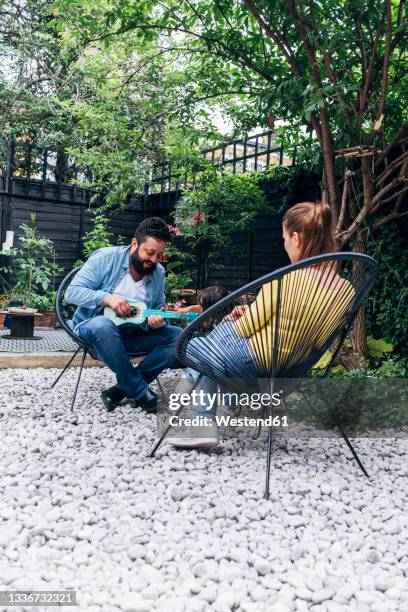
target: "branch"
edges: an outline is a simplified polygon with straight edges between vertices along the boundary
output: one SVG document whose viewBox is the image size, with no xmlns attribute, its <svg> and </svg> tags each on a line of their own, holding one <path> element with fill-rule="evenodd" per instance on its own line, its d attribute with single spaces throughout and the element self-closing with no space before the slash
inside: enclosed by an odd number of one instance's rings
<svg viewBox="0 0 408 612">
<path fill-rule="evenodd" d="M 289 46 L 283 33 L 278 34 L 272 30 L 260 13 L 255 4 L 252 0 L 244 0 L 244 3 L 257 21 L 260 26 L 273 41 L 283 54 L 292 70 L 295 76 L 296 76 L 304 81 L 304 75 L 302 70 L 296 61 L 295 56 L 290 53 Z M 311 112 L 311 120 L 312 126 L 316 133 L 320 143 L 323 147 L 322 125 L 319 122 L 319 118 L 315 112 Z"/>
<path fill-rule="evenodd" d="M 355 19 L 356 27 L 358 33 L 361 41 L 360 49 L 361 53 L 362 67 L 362 73 L 364 78 L 366 78 L 368 68 L 367 65 L 367 60 L 366 47 L 365 47 L 363 31 L 362 31 L 360 19 L 356 17 Z"/>
<path fill-rule="evenodd" d="M 337 225 L 335 231 L 336 235 L 341 231 L 344 221 L 348 195 L 349 189 L 350 178 L 354 173 L 347 168 L 345 172 L 343 190 L 341 208 Z"/>
<path fill-rule="evenodd" d="M 408 178 L 399 178 L 393 180 L 390 184 L 379 192 L 377 194 L 372 200 L 370 205 L 365 203 L 348 229 L 338 234 L 336 238 L 341 241 L 342 247 L 360 227 L 364 222 L 368 216 L 375 212 L 381 206 L 398 197 L 397 206 L 400 206 L 399 198 L 408 190 L 408 185 L 403 186 L 399 192 L 393 194 L 384 200 L 382 199 L 384 195 L 397 186 L 408 181 Z M 394 213 L 398 212 L 398 210 L 394 209 Z M 405 215 L 403 212 L 400 216 Z"/>
<path fill-rule="evenodd" d="M 244 0 L 244 3 L 265 32 L 275 43 L 284 55 L 289 64 L 296 76 L 303 79 L 304 77 L 303 73 L 296 61 L 294 57 L 286 47 L 284 38 L 279 33 L 279 35 L 271 29 L 259 12 L 255 4 L 252 0 Z"/>
<path fill-rule="evenodd" d="M 231 31 L 235 31 L 235 29 L 229 20 L 222 7 L 222 2 L 218 0 L 215 0 L 215 3 L 218 9 L 222 15 L 224 19 L 228 25 Z M 185 0 L 187 1 L 189 0 Z"/>
<path fill-rule="evenodd" d="M 332 83 L 337 95 L 339 102 L 343 105 L 344 109 L 344 115 L 346 123 L 351 128 L 351 119 L 349 111 L 349 106 L 345 100 L 341 91 L 338 81 L 331 64 L 326 48 L 319 41 L 319 48 L 322 54 L 323 59 L 328 73 L 329 78 Z M 351 103 L 351 107 L 356 116 L 359 114 L 353 103 Z"/>
<path fill-rule="evenodd" d="M 120 35 L 135 30 L 156 30 L 170 32 L 179 32 L 190 35 L 196 39 L 204 41 L 207 46 L 207 54 L 224 57 L 223 53 L 219 50 L 215 51 L 211 51 L 208 47 L 212 45 L 219 45 L 224 51 L 226 57 L 230 57 L 230 50 L 228 46 L 217 38 L 209 36 L 205 36 L 193 31 L 180 26 L 178 27 L 172 27 L 160 24 L 133 24 L 129 26 L 101 36 L 88 39 L 88 43 L 92 42 L 96 42 L 116 35 Z M 263 70 L 258 66 L 249 60 L 248 56 L 239 52 L 234 59 L 243 67 L 250 68 L 256 72 L 266 80 L 270 81 L 271 77 L 270 73 Z M 197 49 L 197 53 L 203 53 L 203 49 Z"/>
<path fill-rule="evenodd" d="M 127 76 L 123 83 L 121 87 L 121 92 L 125 86 L 130 84 L 133 78 L 142 71 L 145 67 L 150 65 L 153 60 L 169 52 L 173 51 L 177 51 L 189 52 L 193 53 L 198 51 L 196 49 L 192 49 L 188 47 L 164 47 L 166 48 L 161 48 L 158 52 L 148 57 L 146 61 L 138 65 L 138 67 Z M 121 62 L 118 67 L 123 66 Z"/>
<path fill-rule="evenodd" d="M 384 200 L 380 201 L 373 209 L 373 212 L 377 211 L 381 206 L 390 202 L 394 199 L 397 198 L 402 194 L 403 194 L 407 191 L 408 187 L 408 186 L 406 186 L 398 192 L 393 194 Z M 406 182 L 408 179 L 401 179 Z"/>
<path fill-rule="evenodd" d="M 404 153 L 390 163 L 380 175 L 375 179 L 375 184 L 379 186 L 401 165 L 407 160 L 408 156 L 408 152 L 404 150 Z"/>
<path fill-rule="evenodd" d="M 333 209 L 334 217 L 337 217 L 338 189 L 334 168 L 334 153 L 329 120 L 326 105 L 325 103 L 324 107 L 319 109 L 320 122 L 321 126 L 321 141 L 323 152 L 324 164 L 326 170 L 330 204 Z M 309 66 L 315 83 L 318 89 L 322 89 L 322 78 L 317 64 L 316 55 L 316 51 L 310 44 L 307 31 L 305 24 L 300 18 L 292 0 L 286 0 L 286 4 L 292 17 L 301 39 L 305 50 Z"/>
<path fill-rule="evenodd" d="M 400 0 L 399 9 L 398 8 L 397 26 L 399 27 L 402 23 L 404 15 L 405 3 L 406 3 L 405 0 Z"/>
<path fill-rule="evenodd" d="M 405 191 L 405 187 L 399 194 L 396 194 L 397 198 L 397 200 L 394 207 L 394 212 L 399 212 L 402 205 L 405 201 L 403 195 Z"/>
<path fill-rule="evenodd" d="M 375 163 L 375 168 L 376 170 L 381 163 L 395 146 L 399 143 L 400 139 L 402 141 L 408 138 L 408 124 L 406 124 L 397 132 L 390 142 L 377 159 Z"/>
<path fill-rule="evenodd" d="M 350 106 L 346 101 L 341 90 L 336 74 L 334 70 L 327 51 L 321 40 L 320 31 L 319 27 L 316 25 L 315 14 L 311 18 L 311 26 L 307 21 L 304 12 L 303 4 L 301 1 L 301 15 L 305 30 L 309 34 L 315 35 L 318 42 L 318 47 L 321 53 L 323 60 L 329 79 L 335 90 L 338 100 L 342 105 L 344 109 L 344 117 L 347 125 L 351 128 L 351 118 L 349 110 L 352 110 L 357 117 L 358 112 L 352 101 Z M 315 8 L 315 4 L 311 3 L 310 8 Z"/>
<path fill-rule="evenodd" d="M 292 1 L 293 0 L 286 0 L 286 4 L 293 19 L 295 26 L 297 29 L 303 43 L 307 57 L 309 66 L 315 83 L 318 89 L 322 89 L 322 81 L 320 72 L 317 65 L 315 50 L 310 44 L 307 34 L 307 31 L 304 23 L 300 18 Z"/>
<path fill-rule="evenodd" d="M 391 221 L 398 219 L 407 215 L 408 215 L 408 211 L 403 213 L 397 213 L 393 211 L 374 224 L 371 229 L 373 233 L 377 231 L 381 226 Z M 404 190 L 404 191 L 408 190 L 408 187 Z"/>
<path fill-rule="evenodd" d="M 358 214 L 355 219 L 349 227 L 348 229 L 341 232 L 336 236 L 337 240 L 340 240 L 342 247 L 349 239 L 359 228 L 364 222 L 370 211 L 367 206 L 363 206 L 363 207 Z"/>
<path fill-rule="evenodd" d="M 383 69 L 380 98 L 380 101 L 377 113 L 377 120 L 383 115 L 384 111 L 385 99 L 387 90 L 389 67 L 389 63 L 391 52 L 391 32 L 392 28 L 391 11 L 391 0 L 385 0 L 386 25 L 385 48 L 383 62 Z"/>
<path fill-rule="evenodd" d="M 406 4 L 405 0 L 400 0 L 399 8 L 398 9 L 397 24 L 397 28 L 401 26 L 402 25 L 405 12 L 405 4 Z M 391 53 L 395 49 L 401 39 L 403 35 L 403 31 L 399 31 L 401 32 L 397 32 L 392 42 L 391 43 Z"/>
<path fill-rule="evenodd" d="M 381 19 L 376 36 L 371 54 L 369 66 L 367 72 L 366 78 L 363 91 L 360 97 L 359 117 L 360 123 L 365 112 L 368 91 L 372 80 L 374 76 L 374 65 L 376 57 L 377 51 L 378 46 L 385 17 L 385 11 L 384 9 Z"/>
<path fill-rule="evenodd" d="M 395 178 L 385 187 L 378 192 L 372 199 L 372 211 L 376 210 L 379 206 L 386 201 L 381 201 L 383 196 L 387 193 L 392 189 L 396 187 L 403 182 L 407 182 L 408 178 Z M 387 202 L 388 201 L 393 198 L 388 198 Z M 395 198 L 395 195 L 391 196 Z"/>
</svg>

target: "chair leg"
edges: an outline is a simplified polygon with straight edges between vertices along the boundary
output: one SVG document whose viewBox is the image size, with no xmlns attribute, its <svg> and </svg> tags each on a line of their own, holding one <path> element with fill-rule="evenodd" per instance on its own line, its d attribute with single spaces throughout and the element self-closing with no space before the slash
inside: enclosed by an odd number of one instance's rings
<svg viewBox="0 0 408 612">
<path fill-rule="evenodd" d="M 87 349 L 84 349 L 79 371 L 75 387 L 74 393 L 71 404 L 70 408 L 71 412 L 74 412 L 74 407 L 77 395 L 79 385 L 82 373 L 84 363 L 87 353 Z"/>
<path fill-rule="evenodd" d="M 269 428 L 268 443 L 267 450 L 266 473 L 265 488 L 264 495 L 264 499 L 268 500 L 270 493 L 270 471 L 271 467 L 272 445 L 272 435 L 273 427 L 271 424 Z"/>
<path fill-rule="evenodd" d="M 339 423 L 334 416 L 334 421 L 336 426 L 339 430 L 342 436 L 353 456 L 362 471 L 366 477 L 370 477 L 367 472 L 362 463 L 343 428 Z M 306 402 L 310 407 L 310 402 L 303 392 L 302 395 L 306 401 Z M 328 406 L 326 401 L 322 398 L 326 407 L 327 411 L 330 415 Z"/>
<path fill-rule="evenodd" d="M 75 358 L 78 353 L 81 349 L 81 347 L 78 347 L 78 348 L 65 366 L 61 373 L 58 376 L 54 382 L 51 386 L 50 389 L 54 388 L 54 387 L 63 375 L 72 362 Z"/>
<path fill-rule="evenodd" d="M 354 448 L 351 443 L 348 437 L 341 426 L 337 422 L 336 424 L 341 434 L 352 454 L 357 463 L 364 474 L 368 479 L 370 477 L 369 476 L 360 459 Z"/>
<path fill-rule="evenodd" d="M 166 395 L 164 391 L 163 387 L 159 379 L 157 376 L 156 381 L 157 384 L 163 399 L 164 402 L 166 399 Z"/>
<path fill-rule="evenodd" d="M 149 456 L 151 458 L 153 458 L 170 430 L 173 427 L 169 424 L 166 428 L 162 434 L 160 438 L 154 447 Z M 201 374 L 195 382 L 193 388 L 192 386 L 191 392 L 197 387 L 203 377 Z M 182 406 L 181 406 L 177 412 L 175 413 L 175 417 L 176 416 L 180 415 L 183 410 L 186 407 Z"/>
<path fill-rule="evenodd" d="M 256 440 L 260 437 L 262 429 L 262 424 L 260 423 L 257 427 L 257 432 L 254 436 L 250 436 L 252 440 Z M 265 406 L 262 411 L 261 419 L 265 419 L 267 415 L 267 409 Z"/>
</svg>

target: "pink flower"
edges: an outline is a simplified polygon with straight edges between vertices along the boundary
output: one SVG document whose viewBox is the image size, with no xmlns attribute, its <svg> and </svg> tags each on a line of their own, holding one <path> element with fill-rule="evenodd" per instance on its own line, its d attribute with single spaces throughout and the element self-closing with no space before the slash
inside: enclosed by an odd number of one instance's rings
<svg viewBox="0 0 408 612">
<path fill-rule="evenodd" d="M 197 222 L 197 223 L 201 223 L 205 221 L 205 218 L 203 213 L 199 212 L 193 216 L 193 220 Z"/>
<path fill-rule="evenodd" d="M 176 236 L 180 236 L 181 234 L 181 233 L 180 229 L 175 226 L 171 225 L 168 225 L 168 230 L 169 228 L 170 233 L 174 234 Z"/>
</svg>

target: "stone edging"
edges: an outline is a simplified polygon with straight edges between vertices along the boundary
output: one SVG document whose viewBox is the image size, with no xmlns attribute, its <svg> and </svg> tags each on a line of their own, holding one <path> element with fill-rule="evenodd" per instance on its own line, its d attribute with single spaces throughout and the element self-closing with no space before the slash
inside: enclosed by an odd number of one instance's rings
<svg viewBox="0 0 408 612">
<path fill-rule="evenodd" d="M 63 369 L 73 354 L 69 352 L 52 352 L 32 353 L 0 352 L 0 369 L 33 368 L 58 368 Z M 87 356 L 83 367 L 103 367 L 104 364 Z M 82 359 L 82 354 L 78 354 L 69 367 L 79 367 Z M 132 363 L 138 363 L 141 358 L 134 358 Z"/>
</svg>

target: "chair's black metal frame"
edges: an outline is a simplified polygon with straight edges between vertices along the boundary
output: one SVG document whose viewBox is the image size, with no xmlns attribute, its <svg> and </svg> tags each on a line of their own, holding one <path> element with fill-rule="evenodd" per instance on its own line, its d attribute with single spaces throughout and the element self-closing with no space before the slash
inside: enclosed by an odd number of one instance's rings
<svg viewBox="0 0 408 612">
<path fill-rule="evenodd" d="M 281 307 L 280 294 L 282 279 L 286 274 L 307 267 L 325 264 L 330 266 L 331 262 L 337 265 L 348 262 L 354 266 L 358 264 L 364 265 L 364 277 L 359 279 L 359 285 L 351 306 L 345 314 L 343 324 L 335 329 L 315 360 L 311 363 L 301 372 L 294 372 L 287 378 L 297 378 L 304 377 L 327 349 L 336 340 L 337 346 L 331 359 L 322 374 L 322 378 L 327 377 L 357 314 L 365 298 L 375 283 L 378 270 L 378 266 L 375 260 L 367 255 L 348 252 L 326 254 L 302 260 L 274 271 L 256 280 L 233 292 L 208 309 L 187 326 L 179 338 L 176 350 L 177 359 L 187 367 L 193 368 L 200 373 L 200 377 L 205 375 L 211 376 L 206 367 L 192 361 L 187 355 L 187 347 L 195 332 L 204 328 L 207 322 L 214 319 L 223 312 L 240 297 L 247 293 L 258 289 L 263 285 L 272 281 L 278 281 L 278 297 L 276 307 L 274 339 L 278 338 L 280 307 Z M 273 425 L 269 429 L 267 451 L 265 492 L 264 497 L 269 499 Z M 278 349 L 278 342 L 274 342 L 271 371 L 269 376 L 271 397 L 276 379 L 286 378 L 276 371 Z M 368 477 L 367 472 L 351 443 L 341 423 L 336 423 L 341 435 L 364 474 Z M 172 427 L 170 425 L 166 427 L 151 453 L 152 458 Z M 268 409 L 268 416 L 272 414 L 272 404 Z M 223 383 L 222 379 L 215 379 L 219 383 Z M 173 414 L 180 414 L 183 408 Z"/>
<path fill-rule="evenodd" d="M 74 407 L 85 360 L 88 353 L 94 359 L 100 361 L 99 357 L 91 345 L 87 343 L 71 329 L 66 320 L 63 310 L 63 304 L 65 292 L 71 281 L 80 268 L 73 268 L 65 277 L 62 281 L 58 289 L 56 297 L 56 311 L 58 322 L 65 331 L 74 341 L 79 346 L 67 363 L 62 371 L 53 383 L 50 388 L 51 389 L 56 385 L 80 351 L 83 351 L 82 357 L 74 391 L 70 407 L 71 412 L 74 413 Z M 139 353 L 133 353 L 129 356 L 133 358 L 140 357 L 144 357 L 147 353 L 141 352 Z M 165 398 L 165 394 L 159 379 L 155 378 L 161 393 Z"/>
</svg>

